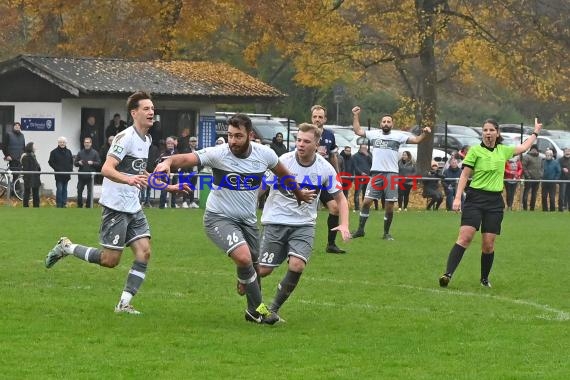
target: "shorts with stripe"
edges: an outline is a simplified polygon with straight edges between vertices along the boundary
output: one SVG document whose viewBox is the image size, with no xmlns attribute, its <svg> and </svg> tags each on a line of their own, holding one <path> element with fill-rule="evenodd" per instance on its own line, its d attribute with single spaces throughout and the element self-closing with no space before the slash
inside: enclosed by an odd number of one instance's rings
<svg viewBox="0 0 570 380">
<path fill-rule="evenodd" d="M 253 263 L 257 263 L 258 259 L 259 241 L 259 230 L 257 225 L 250 225 L 230 219 L 229 217 L 206 211 L 203 219 L 205 231 L 207 235 L 214 244 L 222 250 L 229 256 L 234 249 L 244 244 L 248 244 Z"/>
<path fill-rule="evenodd" d="M 312 253 L 315 234 L 315 226 L 297 226 L 273 224 L 268 224 L 263 226 L 263 230 L 260 249 L 260 266 L 277 267 L 291 256 L 297 257 L 307 263 Z"/>
<path fill-rule="evenodd" d="M 117 211 L 103 206 L 99 238 L 101 245 L 106 248 L 117 250 L 123 250 L 125 246 L 129 246 L 132 242 L 141 238 L 151 238 L 149 223 L 142 209 L 133 214 Z"/>
<path fill-rule="evenodd" d="M 392 201 L 394 202 L 398 200 L 398 188 L 395 177 L 399 177 L 399 173 L 385 172 L 372 172 L 371 175 L 370 181 L 366 189 L 365 198 L 369 198 L 378 200 L 382 198 L 383 194 L 386 201 Z"/>
</svg>

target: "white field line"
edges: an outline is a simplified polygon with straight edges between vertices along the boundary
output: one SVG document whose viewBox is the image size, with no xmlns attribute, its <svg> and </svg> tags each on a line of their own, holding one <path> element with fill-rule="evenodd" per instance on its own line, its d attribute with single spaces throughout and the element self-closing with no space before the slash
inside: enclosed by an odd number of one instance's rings
<svg viewBox="0 0 570 380">
<path fill-rule="evenodd" d="M 427 288 L 403 284 L 399 285 L 383 285 L 402 288 L 422 292 L 426 292 L 444 295 L 452 295 L 462 297 L 485 298 L 513 304 L 525 306 L 540 310 L 545 314 L 535 316 L 540 319 L 555 321 L 566 321 L 570 320 L 570 313 L 566 311 L 532 301 L 521 299 L 515 299 L 488 293 L 475 293 L 458 290 L 434 288 Z M 297 299 L 296 302 L 315 306 L 335 308 L 355 308 L 363 310 L 379 310 L 383 309 L 404 310 L 419 312 L 433 312 L 428 308 L 415 308 L 399 307 L 388 305 L 377 305 L 366 303 L 341 303 L 317 301 L 318 300 Z M 377 282 L 367 281 L 346 280 L 331 278 L 318 278 L 307 276 L 303 282 L 328 282 L 336 284 L 351 284 L 363 286 L 379 286 Z M 227 277 L 227 272 L 214 271 L 210 272 L 188 270 L 183 268 L 170 268 L 177 272 L 183 272 L 200 276 L 214 276 Z M 146 294 L 152 294 L 165 295 L 178 298 L 187 298 L 188 294 L 174 291 L 168 292 L 154 290 Z M 91 290 L 93 286 L 87 285 L 71 285 L 64 288 L 83 290 Z M 22 287 L 22 283 L 18 284 L 7 282 L 7 284 Z M 41 285 L 48 288 L 56 287 L 48 284 Z"/>
</svg>

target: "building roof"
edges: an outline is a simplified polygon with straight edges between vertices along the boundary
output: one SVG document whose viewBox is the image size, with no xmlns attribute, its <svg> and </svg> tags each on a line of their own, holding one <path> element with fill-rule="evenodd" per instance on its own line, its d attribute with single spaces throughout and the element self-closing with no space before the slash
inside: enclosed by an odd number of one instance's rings
<svg viewBox="0 0 570 380">
<path fill-rule="evenodd" d="M 19 69 L 26 69 L 75 96 L 113 94 L 128 95 L 137 90 L 147 90 L 155 96 L 178 97 L 217 98 L 242 100 L 251 99 L 270 101 L 287 96 L 273 87 L 225 63 L 182 61 L 138 61 L 121 59 L 53 57 L 26 55 L 20 55 L 14 58 L 0 63 L 0 75 Z"/>
</svg>

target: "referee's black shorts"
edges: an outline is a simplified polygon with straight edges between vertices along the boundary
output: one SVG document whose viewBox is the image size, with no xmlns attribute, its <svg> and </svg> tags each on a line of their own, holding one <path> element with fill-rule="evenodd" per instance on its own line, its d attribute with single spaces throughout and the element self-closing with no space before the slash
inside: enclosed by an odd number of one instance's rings
<svg viewBox="0 0 570 380">
<path fill-rule="evenodd" d="M 477 231 L 481 227 L 481 233 L 493 233 L 500 236 L 501 229 L 501 225 L 504 213 L 504 204 L 502 192 L 492 192 L 471 188 L 466 189 L 466 197 L 463 205 L 461 221 L 461 226 L 473 226 Z"/>
</svg>

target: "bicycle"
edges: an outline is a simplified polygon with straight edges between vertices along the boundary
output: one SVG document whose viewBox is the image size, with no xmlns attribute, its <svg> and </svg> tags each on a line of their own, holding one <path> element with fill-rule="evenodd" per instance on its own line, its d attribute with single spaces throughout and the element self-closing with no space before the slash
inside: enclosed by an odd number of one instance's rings
<svg viewBox="0 0 570 380">
<path fill-rule="evenodd" d="M 10 184 L 10 198 L 13 193 L 19 200 L 23 200 L 24 187 L 24 182 L 23 175 L 19 174 L 15 181 L 11 180 L 12 173 L 8 165 L 5 170 L 0 170 L 0 198 L 5 197 L 6 193 L 8 190 L 8 184 Z"/>
</svg>

